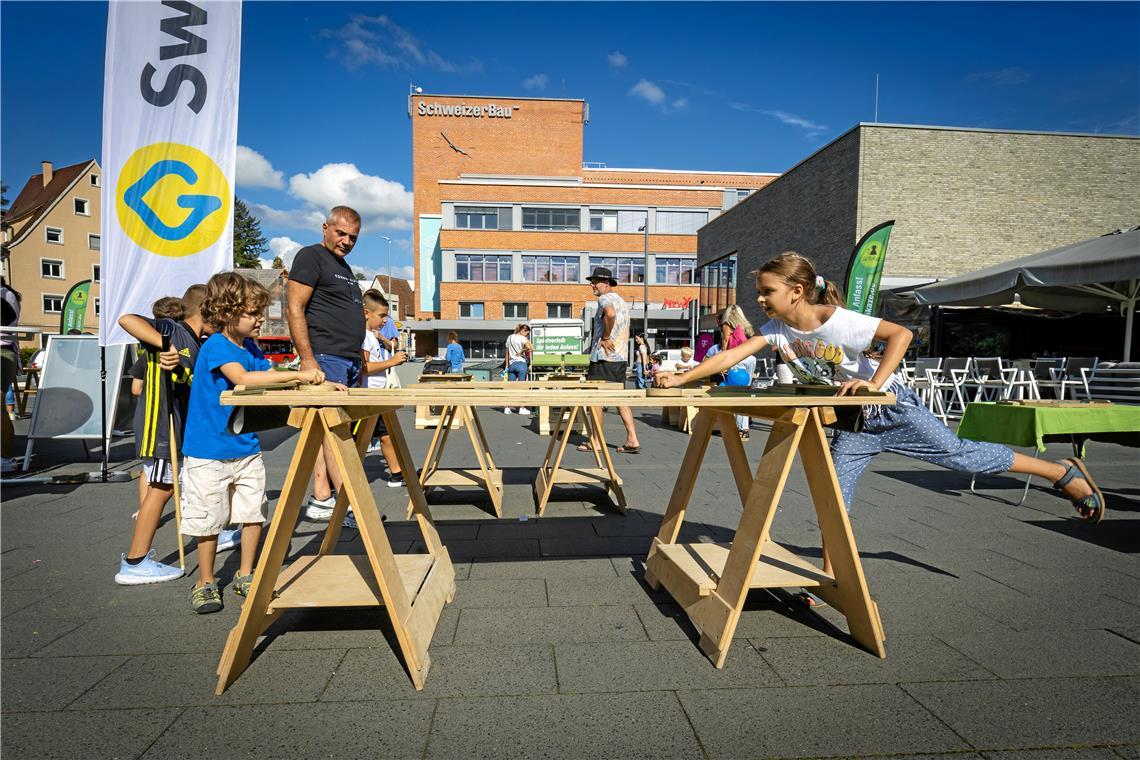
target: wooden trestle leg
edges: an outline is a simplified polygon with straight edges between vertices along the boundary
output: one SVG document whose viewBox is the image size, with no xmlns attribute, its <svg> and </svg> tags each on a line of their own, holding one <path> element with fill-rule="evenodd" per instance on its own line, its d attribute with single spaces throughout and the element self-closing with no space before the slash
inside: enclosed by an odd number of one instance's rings
<svg viewBox="0 0 1140 760">
<path fill-rule="evenodd" d="M 885 657 L 881 620 L 867 589 L 829 451 L 819 409 L 797 408 L 750 410 L 752 414 L 771 418 L 772 428 L 754 475 L 750 474 L 747 460 L 730 415 L 748 410 L 730 408 L 703 408 L 699 414 L 660 530 L 651 547 L 646 564 L 646 581 L 654 588 L 664 585 L 701 633 L 699 646 L 717 668 L 722 668 L 750 588 L 810 587 L 845 615 L 853 638 L 874 654 Z M 731 545 L 676 543 L 686 511 L 714 424 L 720 427 L 743 510 Z M 835 572 L 830 576 L 769 540 L 770 529 L 796 453 L 801 456 L 822 534 Z"/>
<path fill-rule="evenodd" d="M 300 439 L 255 572 L 255 579 L 236 626 L 231 632 L 219 666 L 217 693 L 221 694 L 247 666 L 257 637 L 286 607 L 383 606 L 388 614 L 402 656 L 415 688 L 422 689 L 430 664 L 428 648 L 444 604 L 454 596 L 454 569 L 427 511 L 421 487 L 414 478 L 408 479 L 408 488 L 417 505 L 416 518 L 428 553 L 415 555 L 394 555 L 364 470 L 362 457 L 377 414 L 383 414 L 402 469 L 412 472 L 414 467 L 394 407 L 355 408 L 354 415 L 339 407 L 305 410 Z M 318 555 L 301 557 L 285 571 L 282 567 L 322 438 L 328 442 L 343 476 L 343 490 Z M 366 556 L 331 555 L 348 502 L 352 504 Z M 350 426 L 354 416 L 365 420 L 354 439 Z"/>
</svg>

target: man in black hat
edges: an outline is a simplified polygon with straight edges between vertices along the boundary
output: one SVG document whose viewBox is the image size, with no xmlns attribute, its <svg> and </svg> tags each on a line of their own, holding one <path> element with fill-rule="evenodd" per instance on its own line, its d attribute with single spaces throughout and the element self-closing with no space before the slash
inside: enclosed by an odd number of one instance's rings
<svg viewBox="0 0 1140 760">
<path fill-rule="evenodd" d="M 625 383 L 630 325 L 629 309 L 626 303 L 614 290 L 618 283 L 608 268 L 598 266 L 587 279 L 598 299 L 592 330 L 592 344 L 587 379 Z M 626 430 L 626 442 L 617 448 L 618 453 L 637 454 L 640 448 L 630 407 L 619 407 L 618 411 Z M 584 443 L 578 450 L 590 450 Z"/>
</svg>

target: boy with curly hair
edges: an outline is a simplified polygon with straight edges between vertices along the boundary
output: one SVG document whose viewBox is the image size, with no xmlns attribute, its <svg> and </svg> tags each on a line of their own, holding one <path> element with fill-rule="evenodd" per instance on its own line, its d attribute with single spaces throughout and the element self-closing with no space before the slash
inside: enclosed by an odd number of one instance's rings
<svg viewBox="0 0 1140 760">
<path fill-rule="evenodd" d="M 295 380 L 316 385 L 325 382 L 321 370 L 295 371 L 271 371 L 271 363 L 258 353 L 254 339 L 260 330 L 270 295 L 263 286 L 230 271 L 214 275 L 207 284 L 201 316 L 216 332 L 201 345 L 194 370 L 195 380 L 191 390 L 187 428 L 183 448 L 185 454 L 182 532 L 197 538 L 199 578 L 190 595 L 192 611 L 200 614 L 216 612 L 224 607 L 213 571 L 218 537 L 228 518 L 242 526 L 240 567 L 233 581 L 233 592 L 245 597 L 251 585 L 261 528 L 266 516 L 265 473 L 257 433 L 229 434 L 227 427 L 230 410 L 220 404 L 220 394 L 239 385 L 264 385 Z"/>
</svg>

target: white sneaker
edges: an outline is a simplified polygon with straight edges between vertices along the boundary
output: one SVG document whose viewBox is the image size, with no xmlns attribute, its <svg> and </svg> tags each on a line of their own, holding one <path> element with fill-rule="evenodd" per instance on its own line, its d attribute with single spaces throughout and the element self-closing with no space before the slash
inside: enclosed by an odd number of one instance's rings
<svg viewBox="0 0 1140 760">
<path fill-rule="evenodd" d="M 373 452 L 380 451 L 381 447 L 378 440 L 371 442 L 367 449 L 367 453 L 371 453 Z"/>
<path fill-rule="evenodd" d="M 14 473 L 18 471 L 18 466 L 14 458 L 3 457 L 5 458 L 0 459 L 0 472 L 5 473 Z"/>
<path fill-rule="evenodd" d="M 523 415 L 529 415 L 531 414 L 530 410 L 524 407 L 520 407 L 518 411 L 518 414 Z"/>
<path fill-rule="evenodd" d="M 508 415 L 513 413 L 512 412 L 511 408 L 505 408 L 503 413 Z"/>
<path fill-rule="evenodd" d="M 305 518 L 311 521 L 327 521 L 331 518 L 336 501 L 335 495 L 330 495 L 329 499 L 321 500 L 310 497 L 306 505 Z"/>
<path fill-rule="evenodd" d="M 240 545 L 242 532 L 241 528 L 227 530 L 221 530 L 218 536 L 216 551 L 223 551 L 228 550 Z"/>
<path fill-rule="evenodd" d="M 140 585 L 165 582 L 179 578 L 184 574 L 179 567 L 161 563 L 155 560 L 155 550 L 152 549 L 139 564 L 133 565 L 126 562 L 125 554 L 122 554 L 119 572 L 114 577 L 115 583 L 122 585 Z"/>
<path fill-rule="evenodd" d="M 342 525 L 344 528 L 355 529 L 359 529 L 353 512 L 350 508 L 343 521 Z"/>
</svg>

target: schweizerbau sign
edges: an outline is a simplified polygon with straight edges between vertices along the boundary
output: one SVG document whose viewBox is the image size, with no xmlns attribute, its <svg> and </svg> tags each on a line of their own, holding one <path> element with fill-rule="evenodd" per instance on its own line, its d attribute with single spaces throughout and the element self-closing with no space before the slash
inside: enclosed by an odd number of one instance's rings
<svg viewBox="0 0 1140 760">
<path fill-rule="evenodd" d="M 421 100 L 418 105 L 418 116 L 449 116 L 487 118 L 511 118 L 513 111 L 519 107 L 505 106 L 499 106 L 493 103 L 484 105 L 428 103 Z"/>
<path fill-rule="evenodd" d="M 102 209 L 102 299 L 100 343 L 105 346 L 134 341 L 116 324 L 123 314 L 149 314 L 156 298 L 180 294 L 191 284 L 206 282 L 214 273 L 232 268 L 232 216 L 236 159 L 241 3 L 230 0 L 170 0 L 144 2 L 113 0 L 109 3 L 105 71 L 102 165 L 106 187 Z"/>
</svg>

